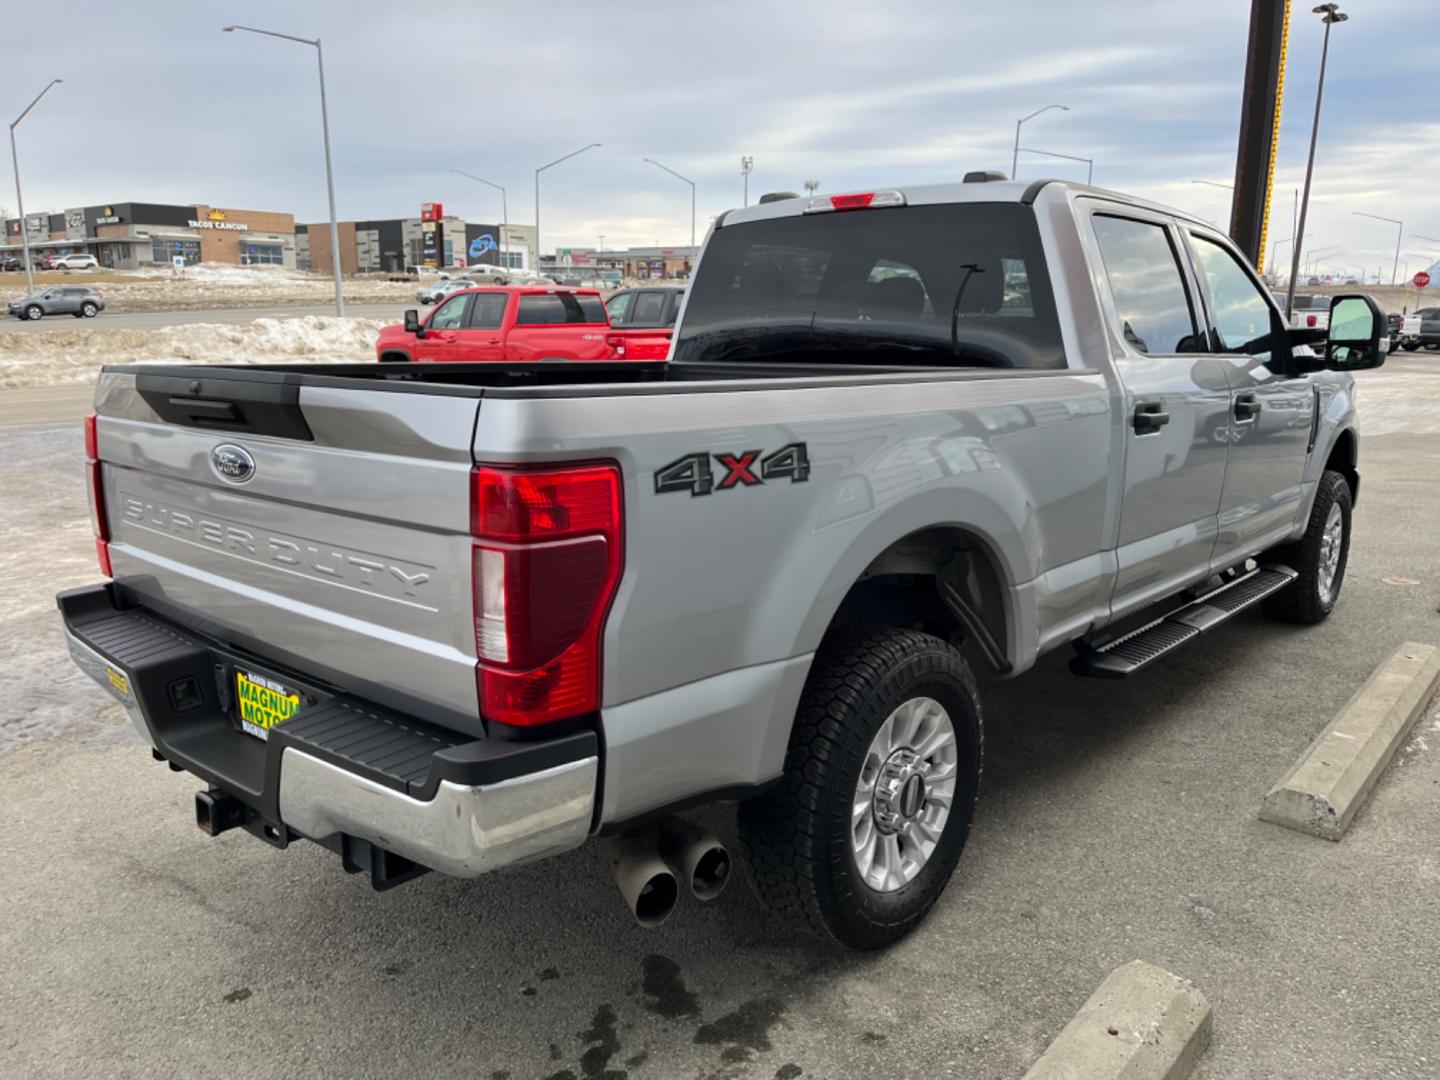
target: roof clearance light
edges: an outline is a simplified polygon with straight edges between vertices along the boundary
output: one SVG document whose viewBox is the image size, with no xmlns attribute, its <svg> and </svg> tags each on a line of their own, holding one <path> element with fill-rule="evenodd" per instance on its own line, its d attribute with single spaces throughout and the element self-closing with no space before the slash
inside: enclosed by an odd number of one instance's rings
<svg viewBox="0 0 1440 1080">
<path fill-rule="evenodd" d="M 813 197 L 807 200 L 804 207 L 804 213 L 811 213 L 901 206 L 905 205 L 905 196 L 897 190 L 882 190 L 877 191 Z"/>
</svg>

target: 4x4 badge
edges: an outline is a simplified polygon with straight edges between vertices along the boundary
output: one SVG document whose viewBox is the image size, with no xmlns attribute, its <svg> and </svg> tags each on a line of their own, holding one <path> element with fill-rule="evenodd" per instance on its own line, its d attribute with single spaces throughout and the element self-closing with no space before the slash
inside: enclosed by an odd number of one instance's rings
<svg viewBox="0 0 1440 1080">
<path fill-rule="evenodd" d="M 684 455 L 655 472 L 655 489 L 657 494 L 684 491 L 693 496 L 709 495 L 714 491 L 756 486 L 769 482 L 788 478 L 792 483 L 808 481 L 810 468 L 806 443 L 790 443 L 763 457 L 763 450 L 747 450 L 718 454 L 700 452 Z M 712 459 L 725 470 L 717 485 Z"/>
</svg>

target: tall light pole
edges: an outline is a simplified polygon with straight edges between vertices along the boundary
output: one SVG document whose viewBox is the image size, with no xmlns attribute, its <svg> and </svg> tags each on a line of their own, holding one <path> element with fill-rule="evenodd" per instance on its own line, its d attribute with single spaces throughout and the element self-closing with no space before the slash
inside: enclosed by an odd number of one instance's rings
<svg viewBox="0 0 1440 1080">
<path fill-rule="evenodd" d="M 808 196 L 813 196 L 818 189 L 819 185 L 819 181 L 814 179 L 808 179 L 803 182 L 803 186 Z"/>
<path fill-rule="evenodd" d="M 696 186 L 694 182 L 665 165 L 647 157 L 643 160 L 665 171 L 690 186 L 691 192 L 691 211 L 690 238 L 691 258 L 694 258 L 695 238 L 696 204 Z"/>
<path fill-rule="evenodd" d="M 1380 220 L 1397 225 L 1397 239 L 1394 262 L 1392 269 L 1392 286 L 1397 284 L 1400 252 L 1403 234 L 1403 222 L 1399 220 L 1366 212 L 1352 211 L 1352 216 L 1361 216 L 1376 220 Z"/>
<path fill-rule="evenodd" d="M 539 167 L 535 171 L 535 222 L 536 236 L 537 270 L 539 261 L 541 257 L 540 232 L 540 174 L 550 168 L 591 149 L 598 148 L 603 144 L 593 143 L 582 147 L 547 164 Z"/>
<path fill-rule="evenodd" d="M 502 198 L 502 228 L 499 248 L 502 265 L 506 263 L 505 255 L 506 247 L 506 234 L 508 230 L 508 203 L 506 191 L 504 187 L 459 169 L 451 169 L 450 171 L 500 191 Z M 509 269 L 507 264 L 504 269 Z"/>
<path fill-rule="evenodd" d="M 1294 242 L 1295 237 L 1291 237 L 1278 239 L 1272 244 L 1271 255 L 1270 259 L 1267 265 L 1273 268 L 1275 264 L 1277 249 L 1281 244 Z M 1313 234 L 1307 234 L 1307 236 L 1313 236 Z"/>
<path fill-rule="evenodd" d="M 233 25 L 222 28 L 224 32 L 244 31 L 312 46 L 316 49 L 319 80 L 321 113 L 327 189 L 330 217 L 330 248 L 335 290 L 336 316 L 344 316 L 344 307 L 337 218 L 335 200 L 332 159 L 328 123 L 328 111 L 323 64 L 323 51 L 320 38 L 311 39 L 245 26 Z"/>
<path fill-rule="evenodd" d="M 1070 111 L 1068 106 L 1057 104 L 1049 104 L 1017 120 L 1015 129 L 1014 148 L 1012 154 L 1012 168 L 1010 176 L 1014 180 L 1018 166 L 1018 155 L 1020 148 L 1019 144 L 1021 128 L 1024 123 L 1045 112 L 1054 109 L 1058 109 L 1062 111 Z"/>
<path fill-rule="evenodd" d="M 1093 182 L 1093 168 L 1094 160 L 1090 158 L 1053 152 L 1025 147 L 1018 147 L 1017 150 L 1049 157 L 1070 160 L 1087 164 L 1088 168 L 1087 175 L 1087 186 Z M 1012 170 L 1012 179 L 1014 174 Z"/>
<path fill-rule="evenodd" d="M 64 81 L 56 77 L 42 90 L 9 126 L 17 201 L 27 285 L 27 296 L 34 293 L 33 271 L 28 240 L 28 229 L 24 211 L 15 135 L 15 128 L 44 96 L 56 85 Z"/>
<path fill-rule="evenodd" d="M 1313 273 L 1322 255 L 1332 254 L 1341 250 L 1341 245 L 1333 245 L 1316 249 L 1309 253 L 1307 261 L 1307 273 Z"/>
<path fill-rule="evenodd" d="M 743 155 L 740 160 L 740 169 L 743 181 L 743 198 L 742 207 L 748 207 L 748 179 L 753 167 L 753 157 L 748 155 Z"/>
<path fill-rule="evenodd" d="M 1312 13 L 1321 15 L 1325 26 L 1317 86 L 1316 99 L 1303 193 L 1295 235 L 1303 238 L 1310 193 L 1323 94 L 1325 70 L 1328 57 L 1328 42 L 1332 25 L 1348 20 L 1348 15 L 1340 12 L 1338 2 L 1321 3 L 1312 9 Z M 1293 300 L 1303 244 L 1302 240 L 1294 244 L 1292 252 L 1292 269 L 1287 291 L 1285 315 L 1288 322 L 1293 310 Z"/>
</svg>

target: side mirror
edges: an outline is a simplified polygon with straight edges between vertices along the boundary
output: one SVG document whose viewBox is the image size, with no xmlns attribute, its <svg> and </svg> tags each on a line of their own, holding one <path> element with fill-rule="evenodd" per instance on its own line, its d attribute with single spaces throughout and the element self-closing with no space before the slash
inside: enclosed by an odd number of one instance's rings
<svg viewBox="0 0 1440 1080">
<path fill-rule="evenodd" d="M 403 319 L 403 326 L 405 331 L 414 335 L 418 338 L 424 338 L 424 328 L 421 324 L 419 318 L 418 311 L 414 309 L 408 309 L 404 312 Z"/>
<path fill-rule="evenodd" d="M 1329 327 L 1325 348 L 1325 367 L 1332 370 L 1356 370 L 1376 368 L 1384 364 L 1389 348 L 1388 319 L 1371 297 L 1364 295 L 1337 295 L 1331 299 Z"/>
</svg>

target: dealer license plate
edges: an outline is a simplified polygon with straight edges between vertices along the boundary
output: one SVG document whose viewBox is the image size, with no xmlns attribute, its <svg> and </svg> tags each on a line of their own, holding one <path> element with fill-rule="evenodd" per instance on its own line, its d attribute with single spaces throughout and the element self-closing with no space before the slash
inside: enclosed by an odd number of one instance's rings
<svg viewBox="0 0 1440 1080">
<path fill-rule="evenodd" d="M 265 676 L 250 671 L 236 671 L 236 699 L 240 722 L 245 731 L 262 739 L 267 739 L 269 730 L 292 717 L 302 706 L 300 694 Z"/>
</svg>

